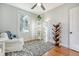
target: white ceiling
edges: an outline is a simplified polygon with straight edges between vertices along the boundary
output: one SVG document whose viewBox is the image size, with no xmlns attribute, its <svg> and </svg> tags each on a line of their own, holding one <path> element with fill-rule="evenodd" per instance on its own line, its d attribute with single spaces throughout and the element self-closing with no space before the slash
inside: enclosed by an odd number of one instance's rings
<svg viewBox="0 0 79 59">
<path fill-rule="evenodd" d="M 9 5 L 11 5 L 25 10 L 31 12 L 35 14 L 42 14 L 46 12 L 59 6 L 63 4 L 64 3 L 43 3 L 43 4 L 46 9 L 47 10 L 42 10 L 40 6 L 37 6 L 33 9 L 31 9 L 32 7 L 35 3 L 9 3 Z"/>
</svg>

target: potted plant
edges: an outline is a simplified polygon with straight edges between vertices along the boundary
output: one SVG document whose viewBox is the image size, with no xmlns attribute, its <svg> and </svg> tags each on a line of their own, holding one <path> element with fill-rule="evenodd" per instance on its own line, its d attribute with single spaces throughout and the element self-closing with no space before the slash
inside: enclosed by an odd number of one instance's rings
<svg viewBox="0 0 79 59">
<path fill-rule="evenodd" d="M 39 21 L 43 18 L 39 15 L 37 16 L 38 20 Z"/>
</svg>

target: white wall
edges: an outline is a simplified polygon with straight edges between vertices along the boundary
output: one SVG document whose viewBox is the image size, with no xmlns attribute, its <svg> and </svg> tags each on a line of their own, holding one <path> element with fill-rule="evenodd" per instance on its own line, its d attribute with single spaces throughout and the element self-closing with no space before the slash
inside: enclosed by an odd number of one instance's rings
<svg viewBox="0 0 79 59">
<path fill-rule="evenodd" d="M 33 24 L 30 24 L 30 32 L 29 33 L 25 33 L 25 34 L 20 32 L 20 19 L 19 12 L 23 14 L 29 15 L 30 19 L 29 18 L 30 22 L 34 22 L 31 20 L 36 20 L 36 15 L 31 13 L 24 10 L 22 10 L 18 8 L 5 4 L 0 4 L 0 32 L 9 31 L 16 33 L 19 37 L 20 36 L 24 37 L 25 40 L 28 40 L 29 37 L 31 40 L 32 36 L 32 30 L 31 32 L 32 26 L 31 25 Z"/>
<path fill-rule="evenodd" d="M 16 9 L 6 5 L 0 4 L 0 8 L 3 10 L 1 11 L 0 12 L 3 12 L 1 13 L 0 14 L 2 18 L 3 19 L 0 19 L 1 26 L 0 29 L 1 32 L 8 30 L 13 31 L 11 32 L 16 32 L 17 34 L 17 25 L 18 19 L 17 21 L 18 17 L 17 19 L 17 13 L 16 15 L 17 11 Z"/>
<path fill-rule="evenodd" d="M 71 9 L 71 8 L 79 6 L 79 4 L 65 4 L 63 5 L 58 7 L 43 14 L 44 16 L 44 20 L 47 21 L 47 22 L 49 25 L 48 29 L 49 27 L 48 34 L 48 41 L 53 42 L 54 42 L 53 39 L 52 30 L 53 24 L 55 24 L 59 22 L 63 23 L 62 24 L 62 26 L 61 30 L 62 28 L 61 38 L 61 42 L 63 46 L 68 47 L 68 43 L 69 39 L 68 41 L 69 37 L 69 21 L 68 23 L 69 19 L 69 9 Z"/>
</svg>

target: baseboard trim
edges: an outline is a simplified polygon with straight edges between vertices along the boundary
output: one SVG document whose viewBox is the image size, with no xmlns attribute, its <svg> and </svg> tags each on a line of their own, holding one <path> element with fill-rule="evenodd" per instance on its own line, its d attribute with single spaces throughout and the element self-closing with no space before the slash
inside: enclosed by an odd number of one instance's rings
<svg viewBox="0 0 79 59">
<path fill-rule="evenodd" d="M 36 41 L 40 41 L 40 39 L 32 39 L 34 40 L 29 40 L 23 42 L 29 42 Z"/>
<path fill-rule="evenodd" d="M 69 49 L 75 52 L 79 53 L 79 51 L 77 51 L 73 49 L 69 48 L 71 47 L 67 47 L 64 45 L 61 46 L 68 49 Z"/>
</svg>

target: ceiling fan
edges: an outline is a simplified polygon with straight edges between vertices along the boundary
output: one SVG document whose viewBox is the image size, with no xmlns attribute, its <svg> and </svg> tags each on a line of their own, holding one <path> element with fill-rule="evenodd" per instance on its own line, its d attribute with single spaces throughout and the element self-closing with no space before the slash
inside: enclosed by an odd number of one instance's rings
<svg viewBox="0 0 79 59">
<path fill-rule="evenodd" d="M 36 3 L 36 5 L 35 3 L 31 9 L 33 9 L 37 6 L 39 5 L 43 10 L 47 10 L 46 9 L 43 4 L 44 3 Z"/>
</svg>

